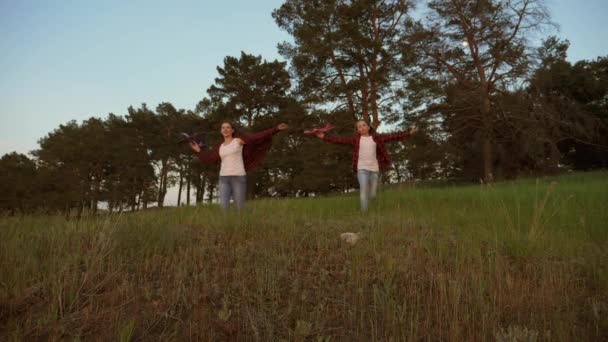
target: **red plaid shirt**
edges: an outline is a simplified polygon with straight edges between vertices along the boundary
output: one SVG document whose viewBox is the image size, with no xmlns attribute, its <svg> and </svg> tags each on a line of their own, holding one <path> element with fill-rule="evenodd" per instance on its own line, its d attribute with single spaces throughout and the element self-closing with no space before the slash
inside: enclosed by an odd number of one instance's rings
<svg viewBox="0 0 608 342">
<path fill-rule="evenodd" d="M 407 131 L 405 132 L 400 132 L 385 134 L 373 134 L 371 135 L 376 145 L 376 156 L 380 169 L 383 170 L 390 168 L 391 164 L 391 159 L 386 147 L 385 143 L 393 141 L 404 140 L 408 138 L 411 134 Z M 352 163 L 354 172 L 357 172 L 357 169 L 359 153 L 360 135 L 356 134 L 355 136 L 349 137 L 324 136 L 323 140 L 334 144 L 353 145 L 353 156 Z"/>
<path fill-rule="evenodd" d="M 254 171 L 264 159 L 271 147 L 272 143 L 272 136 L 276 133 L 280 131 L 275 127 L 252 135 L 243 135 L 239 137 L 245 144 L 242 152 L 244 165 L 246 172 Z M 202 162 L 211 164 L 221 161 L 221 158 L 219 154 L 219 150 L 221 146 L 221 142 L 208 154 L 201 150 L 197 155 Z"/>
</svg>

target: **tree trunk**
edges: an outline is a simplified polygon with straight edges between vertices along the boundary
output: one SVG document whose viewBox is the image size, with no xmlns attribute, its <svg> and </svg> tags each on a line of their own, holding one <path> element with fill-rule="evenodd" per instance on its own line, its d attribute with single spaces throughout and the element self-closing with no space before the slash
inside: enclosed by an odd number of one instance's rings
<svg viewBox="0 0 608 342">
<path fill-rule="evenodd" d="M 358 120 L 358 117 L 356 113 L 354 103 L 353 96 L 352 92 L 348 89 L 348 85 L 345 77 L 341 67 L 337 62 L 335 56 L 333 50 L 331 56 L 332 62 L 338 73 L 338 75 L 345 89 L 349 110 L 354 119 L 354 120 Z"/>
<path fill-rule="evenodd" d="M 481 86 L 481 112 L 483 120 L 483 141 L 482 145 L 483 151 L 482 151 L 484 167 L 484 180 L 487 184 L 493 182 L 493 151 L 492 147 L 493 125 L 493 119 L 491 115 L 491 105 L 487 85 Z"/>
<path fill-rule="evenodd" d="M 211 183 L 210 183 L 208 188 L 209 192 L 208 197 L 208 202 L 211 203 L 212 203 L 214 191 L 215 189 L 215 185 Z"/>
<path fill-rule="evenodd" d="M 397 183 L 401 183 L 401 177 L 402 179 L 401 172 L 399 166 L 400 165 L 394 165 L 396 166 L 392 169 L 394 169 L 397 177 Z"/>
<path fill-rule="evenodd" d="M 157 201 L 158 207 L 162 207 L 162 197 L 163 179 L 163 175 L 162 168 L 159 177 L 159 183 L 158 188 Z"/>
<path fill-rule="evenodd" d="M 138 193 L 132 190 L 130 198 L 129 203 L 131 207 L 131 211 L 136 211 L 137 207 L 138 197 Z"/>
<path fill-rule="evenodd" d="M 142 209 L 147 209 L 147 206 L 148 202 L 144 191 L 144 195 L 142 196 L 144 196 L 142 205 Z"/>
<path fill-rule="evenodd" d="M 168 166 L 168 160 L 162 160 L 161 165 L 161 172 L 159 186 L 158 203 L 158 207 L 160 208 L 164 207 L 164 199 L 166 194 L 167 188 Z"/>
<path fill-rule="evenodd" d="M 200 201 L 202 194 L 203 190 L 204 192 L 204 187 L 202 186 L 203 182 L 203 176 L 201 173 L 197 178 L 195 184 L 194 183 L 195 193 L 195 204 L 198 204 Z"/>
<path fill-rule="evenodd" d="M 92 212 L 93 214 L 97 214 L 98 200 L 100 190 L 101 184 L 100 186 L 101 180 L 101 179 L 96 177 L 95 182 L 93 193 L 91 207 L 92 205 Z"/>
<path fill-rule="evenodd" d="M 200 182 L 199 180 L 198 185 L 196 188 L 196 202 L 197 204 L 203 202 L 204 198 L 204 193 L 206 185 L 206 181 L 207 179 L 205 175 L 201 173 L 200 178 Z"/>
<path fill-rule="evenodd" d="M 373 118 L 372 125 L 374 129 L 377 129 L 380 123 L 379 118 L 378 112 L 377 97 L 377 84 L 375 79 L 375 73 L 376 72 L 372 73 L 370 82 L 371 84 L 371 88 L 370 101 L 372 109 L 372 114 Z M 372 63 L 372 70 L 375 71 L 376 63 L 375 59 Z"/>
<path fill-rule="evenodd" d="M 372 57 L 370 75 L 369 74 L 370 84 L 370 101 L 372 110 L 373 120 L 372 125 L 374 129 L 377 129 L 380 123 L 378 115 L 377 94 L 377 75 L 378 63 L 377 59 L 378 55 L 377 47 L 374 47 L 374 52 Z M 377 43 L 380 39 L 380 35 L 375 10 L 372 15 L 372 22 L 374 33 L 374 38 Z"/>
<path fill-rule="evenodd" d="M 179 207 L 181 204 L 181 200 L 183 185 L 183 169 L 180 165 L 179 182 L 179 186 L 178 195 L 177 206 Z"/>
<path fill-rule="evenodd" d="M 190 167 L 189 165 L 187 169 L 186 184 L 186 203 L 189 207 L 190 203 L 190 199 L 191 193 L 190 195 L 191 185 L 191 176 Z"/>
<path fill-rule="evenodd" d="M 369 111 L 368 102 L 369 98 L 368 83 L 367 78 L 365 75 L 365 70 L 364 65 L 361 61 L 359 64 L 360 80 L 361 91 L 362 105 L 362 112 L 363 120 L 369 123 Z"/>
</svg>

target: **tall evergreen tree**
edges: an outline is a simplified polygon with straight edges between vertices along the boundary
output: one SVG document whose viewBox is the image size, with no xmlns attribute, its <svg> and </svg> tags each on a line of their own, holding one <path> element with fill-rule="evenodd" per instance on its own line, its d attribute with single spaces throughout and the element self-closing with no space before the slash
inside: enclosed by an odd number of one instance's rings
<svg viewBox="0 0 608 342">
<path fill-rule="evenodd" d="M 493 104 L 493 98 L 499 91 L 514 86 L 529 73 L 534 48 L 528 38 L 535 32 L 549 24 L 549 16 L 543 0 L 443 0 L 429 2 L 429 14 L 423 21 L 410 27 L 406 46 L 409 51 L 415 51 L 417 60 L 421 67 L 433 73 L 438 81 L 447 82 L 454 89 L 453 94 L 463 98 L 461 102 L 464 107 L 459 109 L 464 115 L 458 115 L 459 128 L 471 132 L 479 131 L 474 137 L 480 142 L 479 147 L 483 168 L 483 178 L 487 181 L 493 181 L 495 161 L 497 109 Z"/>
<path fill-rule="evenodd" d="M 404 75 L 410 60 L 400 47 L 400 42 L 404 37 L 403 26 L 410 20 L 409 12 L 412 8 L 412 2 L 399 0 L 389 1 L 367 0 L 349 1 L 341 0 L 321 1 L 287 0 L 281 7 L 273 12 L 273 17 L 279 26 L 293 36 L 294 43 L 283 43 L 279 45 L 279 52 L 290 61 L 294 75 L 298 83 L 298 92 L 306 103 L 314 104 L 322 108 L 330 106 L 337 110 L 345 109 L 353 120 L 365 119 L 377 128 L 381 122 L 381 117 L 392 119 L 395 91 L 400 88 L 405 80 Z"/>
</svg>

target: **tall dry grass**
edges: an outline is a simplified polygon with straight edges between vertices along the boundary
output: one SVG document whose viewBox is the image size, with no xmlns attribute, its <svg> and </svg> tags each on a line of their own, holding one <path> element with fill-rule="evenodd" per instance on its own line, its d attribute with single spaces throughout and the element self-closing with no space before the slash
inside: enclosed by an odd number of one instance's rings
<svg viewBox="0 0 608 342">
<path fill-rule="evenodd" d="M 485 186 L 426 188 L 396 187 L 384 190 L 368 215 L 359 215 L 355 196 L 308 199 L 263 200 L 250 203 L 248 211 L 240 216 L 224 215 L 215 207 L 192 207 L 66 221 L 61 217 L 38 216 L 0 218 L 0 338 L 5 341 L 46 339 L 103 340 L 274 340 L 499 341 L 595 341 L 608 339 L 608 200 L 608 173 L 590 173 L 538 180 L 529 180 Z M 342 232 L 360 232 L 363 237 L 354 247 L 339 241 Z"/>
</svg>

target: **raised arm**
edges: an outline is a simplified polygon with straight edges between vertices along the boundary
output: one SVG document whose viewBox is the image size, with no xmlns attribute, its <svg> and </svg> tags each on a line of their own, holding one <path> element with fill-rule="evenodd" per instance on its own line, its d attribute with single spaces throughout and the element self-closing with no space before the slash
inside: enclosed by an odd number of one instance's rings
<svg viewBox="0 0 608 342">
<path fill-rule="evenodd" d="M 404 140 L 408 138 L 412 135 L 415 134 L 417 130 L 413 128 L 407 131 L 393 133 L 383 134 L 378 134 L 377 137 L 378 137 L 384 142 L 389 142 L 401 140 Z"/>
<path fill-rule="evenodd" d="M 218 152 L 216 148 L 209 153 L 207 153 L 200 148 L 197 143 L 191 142 L 190 145 L 193 150 L 197 155 L 199 157 L 200 161 L 204 163 L 211 164 L 219 162 L 221 158 L 220 157 Z"/>
<path fill-rule="evenodd" d="M 280 131 L 285 130 L 289 127 L 285 124 L 279 124 L 281 125 L 250 135 L 243 135 L 241 138 L 245 144 L 251 143 L 255 143 L 255 142 L 268 137 L 275 134 Z"/>
<path fill-rule="evenodd" d="M 317 137 L 318 137 L 327 142 L 335 144 L 344 145 L 353 145 L 354 143 L 354 138 L 352 137 L 347 137 L 329 136 L 323 133 L 317 133 Z"/>
</svg>

